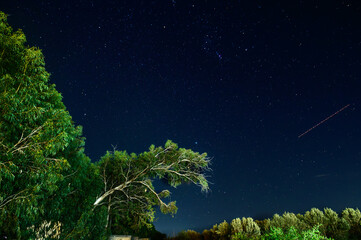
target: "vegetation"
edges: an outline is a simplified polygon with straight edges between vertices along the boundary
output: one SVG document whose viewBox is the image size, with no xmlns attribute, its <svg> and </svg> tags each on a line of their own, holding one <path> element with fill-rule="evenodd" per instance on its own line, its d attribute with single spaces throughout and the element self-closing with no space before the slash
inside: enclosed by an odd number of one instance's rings
<svg viewBox="0 0 361 240">
<path fill-rule="evenodd" d="M 190 240 L 194 239 L 211 240 L 244 240 L 248 239 L 259 240 L 294 240 L 298 239 L 309 240 L 328 240 L 332 239 L 339 240 L 352 240 L 361 239 L 361 212 L 357 209 L 347 208 L 338 214 L 329 208 L 326 208 L 322 211 L 316 208 L 312 208 L 303 215 L 285 212 L 283 215 L 274 214 L 271 219 L 257 220 L 250 218 L 236 218 L 229 224 L 225 221 L 219 224 L 214 225 L 211 229 L 205 230 L 201 233 L 196 233 L 191 230 L 181 232 L 177 236 L 169 239 L 176 240 L 181 240 L 185 239 Z"/>
<path fill-rule="evenodd" d="M 95 165 L 84 153 L 85 140 L 82 134 L 82 126 L 76 126 L 62 102 L 62 96 L 49 81 L 50 75 L 45 69 L 44 56 L 39 48 L 25 46 L 26 38 L 21 30 L 14 31 L 8 24 L 6 14 L 0 12 L 0 190 L 0 237 L 10 239 L 39 239 L 43 238 L 72 239 L 106 239 L 108 234 L 141 234 L 161 237 L 160 233 L 155 230 L 152 224 L 154 217 L 154 206 L 160 206 L 162 212 L 175 214 L 177 210 L 175 202 L 166 203 L 163 199 L 171 194 L 167 189 L 157 193 L 152 184 L 153 179 L 165 179 L 174 187 L 184 182 L 190 182 L 200 186 L 204 190 L 208 190 L 208 183 L 203 173 L 208 167 L 209 161 L 205 153 L 200 154 L 187 149 L 180 148 L 173 142 L 167 141 L 164 147 L 150 146 L 149 151 L 141 154 L 129 154 L 124 151 L 107 152 Z"/>
<path fill-rule="evenodd" d="M 156 191 L 151 182 L 155 179 L 165 179 L 173 188 L 184 182 L 193 183 L 208 191 L 208 182 L 203 173 L 208 170 L 209 161 L 205 153 L 201 154 L 179 147 L 171 141 L 167 141 L 164 147 L 151 146 L 147 152 L 137 154 L 114 150 L 108 152 L 95 164 L 84 154 L 85 139 L 82 135 L 82 126 L 76 126 L 62 102 L 62 96 L 49 81 L 50 75 L 45 69 L 44 58 L 39 48 L 25 46 L 26 39 L 21 30 L 14 31 L 7 23 L 6 15 L 0 11 L 0 208 L 0 238 L 12 239 L 106 239 L 109 234 L 130 234 L 163 239 L 165 236 L 155 230 L 153 224 L 155 207 L 159 206 L 163 213 L 175 214 L 177 210 L 175 201 L 169 202 L 164 201 L 170 194 L 169 190 Z M 264 239 L 327 239 L 346 240 L 361 239 L 361 212 L 357 209 L 346 208 L 340 215 L 328 208 L 321 210 L 314 208 L 302 215 L 290 213 L 276 214 L 271 219 L 257 220 L 251 218 L 233 219 L 230 224 L 225 221 L 199 233 L 191 230 L 181 232 L 172 239 L 219 240 Z"/>
<path fill-rule="evenodd" d="M 318 230 L 319 226 L 320 225 L 316 226 L 310 230 L 304 231 L 300 231 L 296 229 L 292 226 L 286 231 L 284 231 L 280 228 L 271 228 L 271 232 L 267 234 L 263 237 L 263 239 L 272 240 L 277 240 L 281 239 L 288 240 L 300 239 L 319 240 L 331 240 L 331 239 L 324 236 L 320 233 L 319 228 Z"/>
<path fill-rule="evenodd" d="M 81 135 L 82 131 L 81 127 L 75 127 L 71 118 L 61 100 L 62 98 L 53 85 L 48 84 L 49 75 L 44 68 L 44 58 L 40 50 L 34 47 L 23 46 L 26 40 L 24 34 L 19 30 L 14 33 L 7 23 L 5 13 L 0 13 L 0 128 L 0 224 L 1 232 L 10 239 L 29 238 L 34 235 L 34 231 L 42 231 L 40 227 L 46 221 L 55 227 L 60 219 L 65 233 L 76 226 L 74 219 L 80 219 L 81 215 L 88 214 L 89 208 L 86 202 L 93 196 L 94 192 L 84 193 L 91 186 L 85 184 L 93 184 L 96 189 L 99 184 L 96 179 L 92 178 L 94 169 L 90 164 L 90 160 L 83 153 L 84 140 Z"/>
</svg>

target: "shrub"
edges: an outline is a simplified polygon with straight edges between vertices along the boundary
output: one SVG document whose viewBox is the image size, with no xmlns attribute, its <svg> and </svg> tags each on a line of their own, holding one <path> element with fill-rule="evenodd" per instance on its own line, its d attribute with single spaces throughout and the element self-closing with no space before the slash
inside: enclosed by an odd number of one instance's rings
<svg viewBox="0 0 361 240">
<path fill-rule="evenodd" d="M 288 229 L 292 226 L 300 230 L 305 230 L 307 229 L 307 225 L 298 217 L 293 213 L 290 213 L 286 212 L 281 216 L 277 214 L 274 215 L 270 222 L 270 227 L 278 228 L 282 228 L 284 230 Z"/>
<path fill-rule="evenodd" d="M 320 225 L 318 225 L 313 228 L 309 230 L 299 232 L 294 226 L 290 227 L 287 231 L 283 231 L 282 228 L 277 228 L 271 227 L 271 232 L 267 234 L 262 238 L 265 240 L 302 240 L 332 240 L 322 235 L 321 234 L 319 230 Z"/>
<path fill-rule="evenodd" d="M 231 231 L 231 227 L 225 220 L 224 222 L 220 223 L 217 228 L 216 232 L 219 237 L 220 240 L 228 240 L 230 237 Z"/>
<path fill-rule="evenodd" d="M 266 219 L 262 220 L 255 220 L 255 222 L 260 228 L 261 233 L 262 235 L 270 230 L 270 224 L 271 220 L 269 219 Z"/>
<path fill-rule="evenodd" d="M 203 231 L 202 234 L 202 238 L 205 240 L 212 240 L 214 239 L 213 232 L 211 230 L 207 230 L 207 229 Z"/>
<path fill-rule="evenodd" d="M 352 240 L 355 239 L 361 239 L 361 225 L 360 227 L 361 219 L 361 213 L 359 210 L 359 209 L 346 208 L 341 214 L 342 217 L 341 217 L 349 228 L 348 233 L 348 239 Z"/>
<path fill-rule="evenodd" d="M 242 219 L 238 218 L 234 219 L 231 223 L 232 239 L 242 239 L 241 236 L 244 236 L 249 238 L 251 237 L 260 236 L 261 234 L 260 227 L 254 222 L 252 218 L 245 218 L 243 217 Z"/>
</svg>

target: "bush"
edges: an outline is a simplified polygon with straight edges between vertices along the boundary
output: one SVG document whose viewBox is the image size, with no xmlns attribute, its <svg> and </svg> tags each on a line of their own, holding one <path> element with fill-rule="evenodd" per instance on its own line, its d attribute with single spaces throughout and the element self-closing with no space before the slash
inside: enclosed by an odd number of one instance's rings
<svg viewBox="0 0 361 240">
<path fill-rule="evenodd" d="M 232 239 L 243 239 L 242 235 L 243 236 L 248 238 L 253 237 L 259 236 L 261 235 L 261 231 L 259 226 L 254 222 L 252 218 L 245 218 L 243 217 L 242 219 L 238 218 L 232 220 L 231 225 Z"/>
<path fill-rule="evenodd" d="M 221 223 L 217 226 L 216 234 L 218 235 L 218 236 L 220 240 L 226 240 L 230 239 L 231 231 L 231 226 L 225 221 Z"/>
<path fill-rule="evenodd" d="M 360 226 L 361 220 L 361 212 L 357 209 L 347 208 L 342 212 L 341 216 L 343 217 L 341 217 L 344 223 L 348 229 L 348 239 L 352 240 L 355 239 L 361 239 L 361 224 Z"/>
<path fill-rule="evenodd" d="M 315 240 L 332 240 L 320 234 L 319 227 L 322 225 L 318 225 L 313 228 L 309 230 L 299 232 L 297 229 L 292 226 L 288 230 L 284 232 L 281 228 L 277 228 L 271 227 L 271 232 L 267 234 L 264 235 L 262 239 L 267 240 Z"/>
<path fill-rule="evenodd" d="M 301 220 L 299 216 L 297 216 L 293 213 L 290 213 L 286 212 L 281 216 L 277 214 L 274 214 L 273 218 L 270 221 L 270 227 L 276 228 L 280 228 L 284 230 L 288 229 L 293 226 L 294 227 L 297 229 L 302 230 L 307 230 L 307 224 L 306 224 L 302 221 Z"/>
</svg>

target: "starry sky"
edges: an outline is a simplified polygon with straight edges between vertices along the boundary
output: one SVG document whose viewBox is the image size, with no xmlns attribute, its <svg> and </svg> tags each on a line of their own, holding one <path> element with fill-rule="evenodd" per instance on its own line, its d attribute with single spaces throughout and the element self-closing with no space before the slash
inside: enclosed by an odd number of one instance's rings
<svg viewBox="0 0 361 240">
<path fill-rule="evenodd" d="M 177 200 L 178 212 L 174 218 L 157 213 L 155 225 L 158 230 L 171 235 L 186 229 L 202 230 L 225 220 L 229 221 L 237 217 L 251 217 L 261 219 L 285 212 L 303 213 L 313 207 L 329 207 L 336 211 L 349 207 L 361 208 L 361 111 L 361 3 L 355 0 L 325 1 L 281 1 L 257 0 L 253 1 L 137 0 L 47 0 L 27 1 L 13 0 L 0 2 L 0 10 L 9 14 L 8 21 L 15 29 L 21 28 L 26 35 L 30 46 L 37 46 L 43 50 L 47 69 L 51 74 L 51 82 L 55 84 L 76 124 L 83 125 L 86 140 L 86 153 L 94 162 L 114 146 L 118 149 L 139 153 L 145 151 L 151 144 L 163 145 L 169 138 L 183 147 L 199 152 L 207 152 L 212 159 L 212 171 L 209 178 L 211 191 L 202 194 L 196 186 L 186 184 L 172 190 L 172 200 Z M 348 106 L 301 137 L 299 135 L 344 107 Z M 161 182 L 155 184 L 159 187 L 164 187 Z"/>
</svg>

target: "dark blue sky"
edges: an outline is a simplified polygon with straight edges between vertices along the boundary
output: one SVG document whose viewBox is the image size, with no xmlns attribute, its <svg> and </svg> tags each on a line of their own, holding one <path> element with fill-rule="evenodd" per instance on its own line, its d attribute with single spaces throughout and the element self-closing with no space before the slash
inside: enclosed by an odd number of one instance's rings
<svg viewBox="0 0 361 240">
<path fill-rule="evenodd" d="M 86 139 L 86 153 L 95 162 L 115 144 L 120 149 L 138 153 L 147 150 L 150 144 L 163 145 L 168 138 L 186 148 L 208 153 L 212 158 L 211 191 L 205 194 L 193 186 L 185 185 L 173 190 L 172 200 L 177 200 L 179 211 L 174 218 L 157 214 L 156 229 L 166 233 L 174 233 L 184 229 L 202 230 L 222 221 L 244 216 L 262 219 L 284 211 L 303 213 L 313 207 L 329 207 L 336 211 L 349 207 L 359 208 L 361 196 L 361 126 L 360 98 L 361 84 L 361 3 L 357 1 L 182 1 L 175 0 L 159 1 L 90 1 L 72 0 L 52 1 L 48 0 L 28 1 L 13 0 L 0 3 L 0 9 L 10 15 L 7 20 L 15 29 L 20 28 L 25 32 L 30 46 L 37 46 L 43 50 L 48 70 L 76 124 L 83 125 Z M 343 107 L 349 103 L 349 107 L 300 138 L 299 135 Z"/>
</svg>

